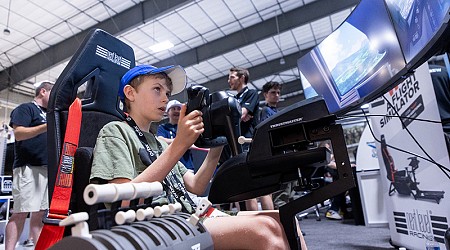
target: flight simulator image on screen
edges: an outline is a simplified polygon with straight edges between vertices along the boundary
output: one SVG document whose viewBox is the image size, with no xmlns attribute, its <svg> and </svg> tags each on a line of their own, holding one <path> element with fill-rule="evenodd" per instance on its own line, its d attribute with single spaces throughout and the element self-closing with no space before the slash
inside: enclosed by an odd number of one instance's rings
<svg viewBox="0 0 450 250">
<path fill-rule="evenodd" d="M 303 84 L 309 85 L 318 94 L 323 96 L 331 113 L 343 112 L 360 102 L 383 86 L 406 65 L 399 43 L 385 6 L 382 1 L 362 1 L 343 23 L 317 46 L 307 54 L 298 60 L 298 68 L 305 79 L 301 79 Z M 367 16 L 375 17 L 375 20 L 367 21 Z M 304 89 L 305 93 L 312 91 Z"/>
<path fill-rule="evenodd" d="M 365 77 L 372 73 L 377 66 L 386 55 L 386 51 L 370 41 L 366 35 L 349 23 L 345 21 L 337 31 L 332 33 L 325 41 L 318 45 L 318 50 L 315 51 L 323 60 L 330 71 L 331 77 L 334 81 L 331 87 L 335 87 L 339 96 L 344 96 L 357 85 L 362 82 Z M 335 48 L 332 44 L 339 44 L 341 48 Z M 351 40 L 347 39 L 351 36 Z"/>
<path fill-rule="evenodd" d="M 450 1 L 446 0 L 386 0 L 387 6 L 391 14 L 395 29 L 397 30 L 398 37 L 407 63 L 408 63 L 427 45 L 430 40 L 439 29 L 448 13 L 450 5 Z"/>
</svg>

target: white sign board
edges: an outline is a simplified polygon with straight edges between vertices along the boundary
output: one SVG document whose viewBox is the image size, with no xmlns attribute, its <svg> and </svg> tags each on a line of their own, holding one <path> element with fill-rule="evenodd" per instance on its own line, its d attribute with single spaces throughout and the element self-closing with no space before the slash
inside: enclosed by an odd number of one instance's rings
<svg viewBox="0 0 450 250">
<path fill-rule="evenodd" d="M 449 227 L 450 217 L 450 180 L 438 166 L 439 164 L 448 168 L 450 164 L 441 124 L 417 120 L 440 121 L 437 105 L 427 63 L 417 69 L 415 73 L 409 77 L 403 82 L 380 98 L 371 103 L 369 111 L 371 115 L 388 115 L 386 116 L 371 116 L 371 123 L 376 137 L 381 143 L 377 142 L 377 151 L 391 237 L 393 244 L 411 249 L 425 249 L 426 240 L 434 240 L 440 244 L 441 249 L 445 249 L 443 232 Z M 398 115 L 402 118 L 388 117 Z"/>
</svg>

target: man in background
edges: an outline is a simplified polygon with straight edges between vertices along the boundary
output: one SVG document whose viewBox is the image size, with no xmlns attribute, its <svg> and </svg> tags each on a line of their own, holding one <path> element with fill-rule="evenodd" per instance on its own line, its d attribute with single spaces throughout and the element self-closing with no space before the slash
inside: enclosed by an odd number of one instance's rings
<svg viewBox="0 0 450 250">
<path fill-rule="evenodd" d="M 262 89 L 264 98 L 265 98 L 265 103 L 261 110 L 260 117 L 260 122 L 264 121 L 265 120 L 278 112 L 277 106 L 279 101 L 282 87 L 280 83 L 275 81 L 270 81 L 263 85 Z"/>
<path fill-rule="evenodd" d="M 157 134 L 158 138 L 165 141 L 167 144 L 171 144 L 176 136 L 177 130 L 177 126 L 180 114 L 181 106 L 182 104 L 177 100 L 172 100 L 167 103 L 166 109 L 166 113 L 169 119 L 167 123 L 159 125 L 158 127 Z M 188 170 L 194 171 L 193 157 L 192 156 L 191 150 L 187 150 L 183 156 L 180 160 Z"/>
<path fill-rule="evenodd" d="M 280 83 L 275 81 L 270 81 L 263 85 L 262 89 L 263 95 L 265 99 L 265 103 L 261 110 L 260 117 L 260 123 L 278 112 L 277 106 L 280 99 L 281 91 L 282 87 Z M 271 195 L 261 197 L 261 203 L 263 209 L 274 209 L 274 205 L 278 208 L 288 202 L 292 192 L 292 183 L 287 183 L 285 189 L 280 192 L 275 192 L 273 200 Z"/>
<path fill-rule="evenodd" d="M 229 75 L 228 82 L 231 90 L 237 91 L 236 98 L 240 104 L 241 108 L 241 124 L 240 122 L 241 136 L 248 138 L 252 138 L 255 128 L 258 122 L 258 112 L 259 108 L 258 93 L 255 89 L 249 89 L 247 85 L 249 78 L 249 72 L 247 69 L 239 67 L 232 67 L 229 71 Z M 241 210 L 245 210 L 254 211 L 258 210 L 258 205 L 256 199 L 252 199 L 245 201 L 245 209 L 241 202 Z M 226 146 L 222 155 L 220 163 L 222 163 L 231 157 L 231 152 L 230 147 Z M 244 152 L 249 150 L 249 144 L 244 144 L 243 147 Z"/>
<path fill-rule="evenodd" d="M 447 69 L 443 66 L 438 65 L 430 64 L 429 69 L 436 97 L 436 99 L 442 123 L 444 134 L 446 138 L 447 148 L 450 155 L 450 80 L 449 75 Z"/>
<path fill-rule="evenodd" d="M 5 250 L 13 250 L 22 233 L 25 221 L 29 213 L 31 213 L 29 238 L 24 244 L 24 246 L 34 246 L 34 242 L 38 240 L 43 225 L 42 219 L 46 209 L 48 209 L 48 190 L 47 167 L 48 160 L 47 141 L 47 124 L 46 115 L 48 102 L 53 83 L 48 81 L 43 81 L 36 87 L 34 101 L 27 103 L 23 103 L 13 110 L 11 114 L 10 125 L 13 129 L 15 137 L 15 151 L 13 169 L 13 182 L 12 195 L 14 200 L 13 213 L 8 222 L 6 229 L 6 239 Z"/>
</svg>

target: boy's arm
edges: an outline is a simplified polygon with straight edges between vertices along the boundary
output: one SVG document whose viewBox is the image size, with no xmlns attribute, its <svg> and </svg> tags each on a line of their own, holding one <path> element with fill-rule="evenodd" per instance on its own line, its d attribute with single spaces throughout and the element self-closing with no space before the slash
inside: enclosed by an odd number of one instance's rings
<svg viewBox="0 0 450 250">
<path fill-rule="evenodd" d="M 197 110 L 185 115 L 187 105 L 183 104 L 180 113 L 180 118 L 179 118 L 177 134 L 173 141 L 155 161 L 131 182 L 150 182 L 157 181 L 161 182 L 168 174 L 182 156 L 191 146 L 204 131 L 204 127 L 201 116 L 203 114 Z"/>
<path fill-rule="evenodd" d="M 210 181 L 216 169 L 223 147 L 224 146 L 219 147 L 211 148 L 201 166 L 195 175 L 191 171 L 186 172 L 183 176 L 183 180 L 188 191 L 195 194 L 199 195 L 203 193 L 206 189 L 206 188 Z"/>
</svg>

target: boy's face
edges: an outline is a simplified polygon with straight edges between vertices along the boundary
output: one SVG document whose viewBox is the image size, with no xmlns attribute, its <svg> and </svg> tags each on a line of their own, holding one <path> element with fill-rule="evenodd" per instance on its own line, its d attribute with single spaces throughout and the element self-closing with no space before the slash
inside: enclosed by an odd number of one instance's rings
<svg viewBox="0 0 450 250">
<path fill-rule="evenodd" d="M 157 78 L 153 76 L 147 76 L 143 81 L 135 90 L 132 86 L 130 92 L 130 96 L 127 95 L 127 97 L 130 101 L 130 114 L 137 114 L 141 116 L 151 122 L 156 121 L 160 121 L 163 117 L 170 95 L 170 91 L 166 84 L 166 80 L 163 78 Z"/>
<path fill-rule="evenodd" d="M 266 93 L 264 93 L 264 96 L 267 103 L 273 106 L 274 106 L 279 102 L 280 94 L 281 92 L 279 88 L 272 88 Z"/>
</svg>

